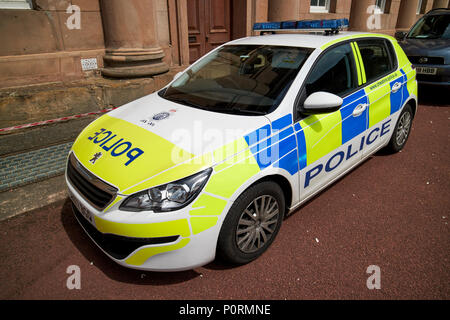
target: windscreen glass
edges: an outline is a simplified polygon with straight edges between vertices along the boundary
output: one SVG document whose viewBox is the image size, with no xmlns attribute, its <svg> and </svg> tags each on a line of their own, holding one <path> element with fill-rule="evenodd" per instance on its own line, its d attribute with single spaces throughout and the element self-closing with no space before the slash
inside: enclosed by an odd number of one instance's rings
<svg viewBox="0 0 450 320">
<path fill-rule="evenodd" d="M 426 16 L 421 19 L 413 28 L 408 35 L 408 38 L 423 39 L 436 39 L 440 38 L 445 39 L 450 39 L 450 15 L 448 14 L 446 15 L 436 15 Z"/>
<path fill-rule="evenodd" d="M 293 47 L 258 45 L 227 45 L 203 58 L 189 70 L 184 73 L 165 90 L 161 95 L 165 99 L 193 107 L 215 112 L 249 115 L 263 115 L 271 112 L 279 105 L 310 53 L 312 49 Z"/>
</svg>

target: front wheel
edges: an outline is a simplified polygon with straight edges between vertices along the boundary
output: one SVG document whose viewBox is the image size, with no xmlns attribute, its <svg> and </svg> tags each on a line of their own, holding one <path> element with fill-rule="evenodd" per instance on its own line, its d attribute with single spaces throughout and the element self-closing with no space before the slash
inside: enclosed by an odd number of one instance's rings
<svg viewBox="0 0 450 320">
<path fill-rule="evenodd" d="M 251 187 L 242 194 L 235 202 L 231 208 L 223 224 L 219 235 L 217 253 L 223 259 L 233 264 L 245 264 L 257 258 L 264 253 L 274 240 L 280 228 L 284 216 L 285 206 L 285 200 L 283 192 L 278 184 L 270 181 L 266 181 Z"/>
<path fill-rule="evenodd" d="M 412 125 L 413 115 L 412 109 L 410 105 L 406 105 L 400 115 L 389 144 L 387 145 L 387 149 L 393 153 L 398 152 L 403 149 L 409 137 Z"/>
</svg>

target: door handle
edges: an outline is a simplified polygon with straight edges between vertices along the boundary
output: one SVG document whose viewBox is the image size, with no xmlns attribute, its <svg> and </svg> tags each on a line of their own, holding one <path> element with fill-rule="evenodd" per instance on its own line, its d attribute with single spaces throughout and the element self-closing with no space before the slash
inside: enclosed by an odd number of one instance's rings
<svg viewBox="0 0 450 320">
<path fill-rule="evenodd" d="M 395 93 L 399 91 L 402 86 L 402 83 L 398 82 L 397 82 L 393 85 L 392 89 L 392 93 Z"/>
<path fill-rule="evenodd" d="M 357 117 L 361 115 L 366 109 L 368 106 L 368 104 L 359 104 L 354 110 L 352 114 L 354 116 L 352 117 Z"/>
</svg>

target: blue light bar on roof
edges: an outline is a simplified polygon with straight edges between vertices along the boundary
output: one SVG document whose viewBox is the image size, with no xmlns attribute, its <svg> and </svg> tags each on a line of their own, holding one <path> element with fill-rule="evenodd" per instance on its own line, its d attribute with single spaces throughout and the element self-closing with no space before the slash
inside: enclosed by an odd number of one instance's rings
<svg viewBox="0 0 450 320">
<path fill-rule="evenodd" d="M 293 21 L 275 22 L 271 22 L 255 23 L 253 30 L 258 31 L 270 30 L 274 31 L 279 30 L 312 30 L 316 29 L 325 30 L 338 30 L 346 28 L 350 25 L 348 19 L 324 19 L 322 20 L 309 20 Z"/>
</svg>

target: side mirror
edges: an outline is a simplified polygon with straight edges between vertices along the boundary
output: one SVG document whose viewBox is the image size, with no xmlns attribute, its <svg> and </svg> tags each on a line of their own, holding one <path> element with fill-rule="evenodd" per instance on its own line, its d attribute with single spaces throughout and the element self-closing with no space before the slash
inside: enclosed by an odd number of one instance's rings
<svg viewBox="0 0 450 320">
<path fill-rule="evenodd" d="M 303 113 L 308 114 L 330 113 L 339 110 L 343 103 L 343 99 L 336 95 L 326 92 L 315 92 L 309 96 L 305 101 L 303 107 Z"/>
<path fill-rule="evenodd" d="M 395 33 L 395 38 L 400 41 L 404 40 L 407 34 L 408 33 L 403 31 L 399 31 Z"/>
</svg>

